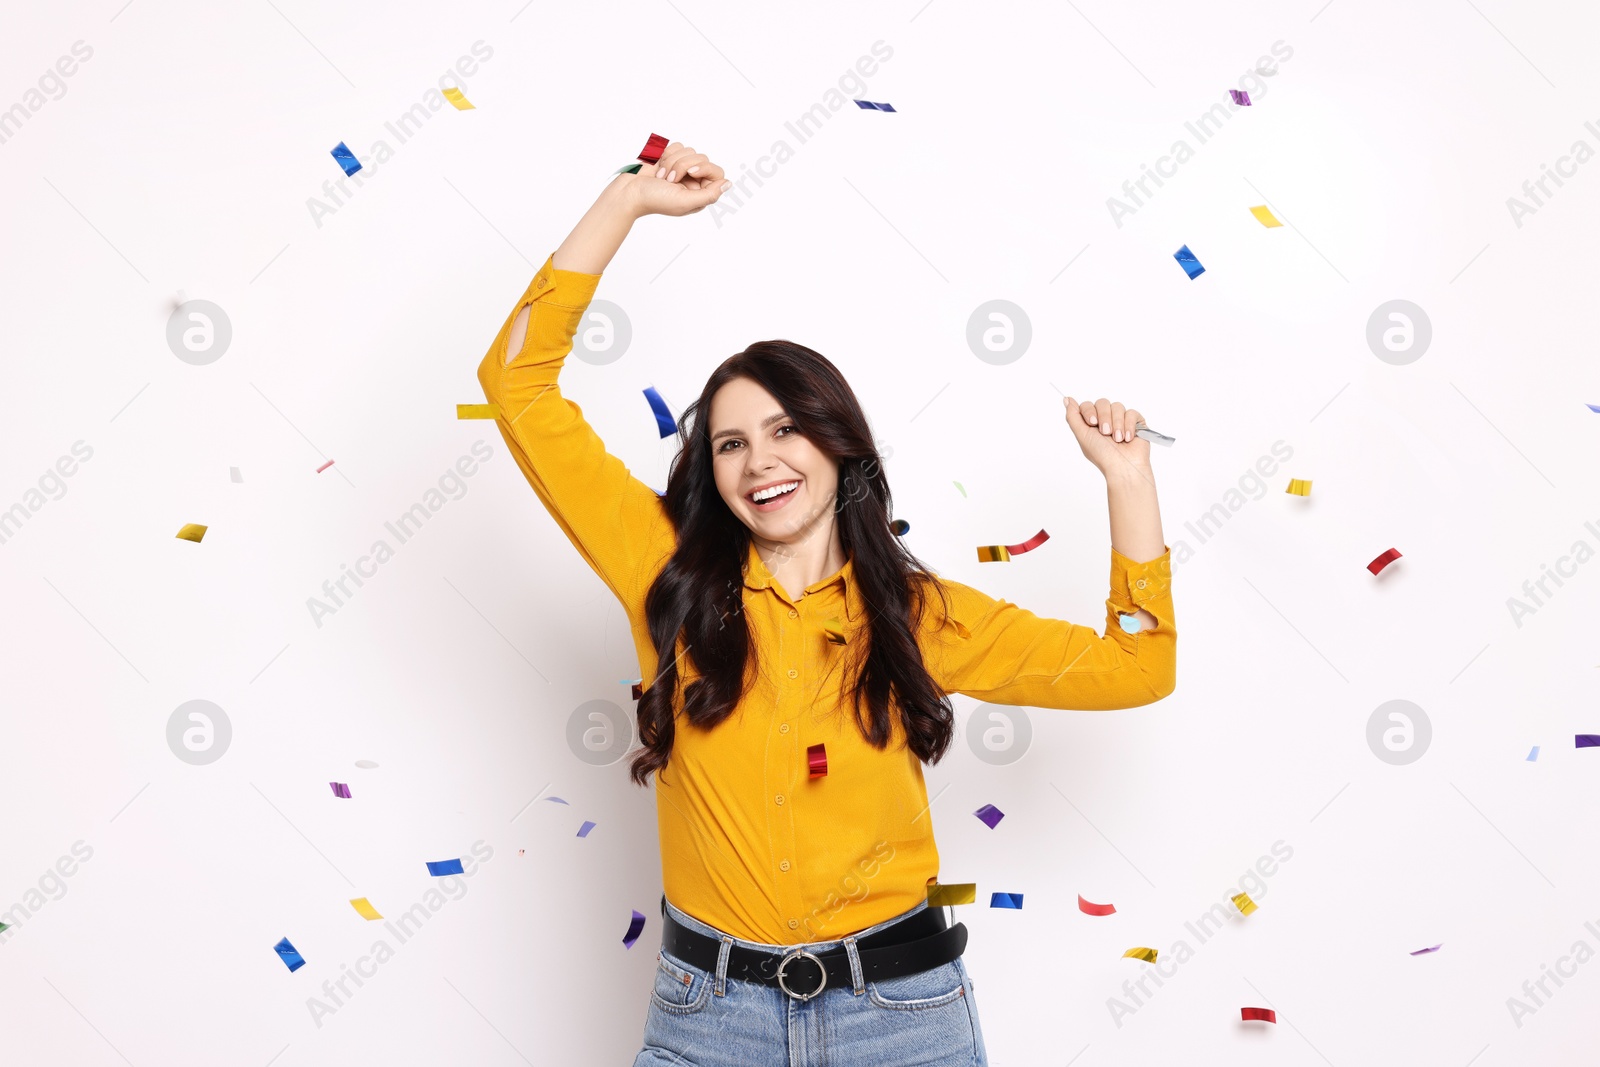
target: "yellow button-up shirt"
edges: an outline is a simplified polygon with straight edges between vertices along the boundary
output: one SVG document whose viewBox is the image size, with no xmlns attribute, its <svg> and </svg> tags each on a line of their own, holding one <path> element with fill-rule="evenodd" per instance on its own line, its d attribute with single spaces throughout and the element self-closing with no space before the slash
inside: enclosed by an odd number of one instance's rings
<svg viewBox="0 0 1600 1067">
<path fill-rule="evenodd" d="M 692 727 L 679 715 L 670 762 L 654 779 L 666 898 L 685 912 L 740 939 L 783 945 L 832 940 L 899 915 L 924 900 L 940 868 L 921 763 L 904 745 L 904 728 L 897 720 L 888 748 L 877 751 L 862 736 L 841 677 L 846 646 L 831 641 L 823 623 L 836 617 L 847 642 L 864 639 L 867 621 L 849 560 L 833 575 L 809 586 L 796 598 L 771 576 L 752 544 L 744 570 L 743 608 L 762 669 L 732 716 L 710 731 Z M 658 662 L 644 614 L 646 592 L 675 549 L 675 531 L 657 495 L 606 449 L 575 403 L 563 397 L 556 380 L 601 276 L 554 269 L 547 259 L 509 316 L 477 371 L 487 399 L 499 406 L 498 427 L 524 476 L 574 547 L 620 600 L 628 616 L 643 679 L 654 677 Z M 927 670 L 942 690 L 1001 704 L 1076 710 L 1118 709 L 1152 703 L 1175 689 L 1176 638 L 1171 593 L 1170 549 L 1152 561 L 1136 563 L 1112 549 L 1105 637 L 1090 627 L 1045 617 L 957 582 L 939 578 L 951 606 L 947 614 L 933 592 L 917 636 Z M 510 327 L 523 306 L 531 306 L 524 347 L 506 364 Z M 1127 633 L 1118 618 L 1142 608 L 1157 619 L 1156 627 Z M 824 743 L 828 773 L 810 778 L 806 749 Z M 680 686 L 698 677 L 690 656 L 679 655 Z"/>
</svg>

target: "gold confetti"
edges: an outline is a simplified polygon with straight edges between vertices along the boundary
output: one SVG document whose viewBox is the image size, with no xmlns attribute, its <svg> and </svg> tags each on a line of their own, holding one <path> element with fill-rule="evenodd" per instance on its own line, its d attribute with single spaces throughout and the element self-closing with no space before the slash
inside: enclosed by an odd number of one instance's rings
<svg viewBox="0 0 1600 1067">
<path fill-rule="evenodd" d="M 194 524 L 185 524 L 177 534 L 177 538 L 200 543 L 208 528 L 204 525 Z"/>
<path fill-rule="evenodd" d="M 1009 562 L 1011 557 L 1007 546 L 996 545 L 994 546 L 978 546 L 977 550 L 979 562 Z"/>
<path fill-rule="evenodd" d="M 1305 497 L 1310 495 L 1312 482 L 1311 480 L 1297 479 L 1291 479 L 1286 492 L 1290 494 Z"/>
<path fill-rule="evenodd" d="M 459 88 L 451 87 L 443 90 L 444 97 L 451 102 L 453 106 L 460 110 L 475 109 L 474 105 L 467 100 Z"/>
<path fill-rule="evenodd" d="M 828 640 L 832 643 L 842 645 L 847 643 L 840 619 L 832 616 L 823 623 Z"/>
<path fill-rule="evenodd" d="M 951 906 L 976 903 L 976 883 L 966 883 L 943 885 L 936 883 L 927 886 L 929 907 Z"/>
<path fill-rule="evenodd" d="M 1254 206 L 1249 209 L 1251 212 L 1263 226 L 1269 228 L 1280 227 L 1282 224 L 1265 205 L 1260 206 Z"/>
<path fill-rule="evenodd" d="M 379 920 L 383 918 L 370 903 L 366 897 L 351 899 L 350 903 L 363 918 L 370 921 Z"/>
<path fill-rule="evenodd" d="M 1246 893 L 1242 892 L 1230 898 L 1244 915 L 1248 915 L 1255 911 L 1258 907 Z"/>
<path fill-rule="evenodd" d="M 500 407 L 496 404 L 491 403 L 487 404 L 456 404 L 457 420 L 488 419 L 494 419 L 500 417 Z"/>
<path fill-rule="evenodd" d="M 1151 963 L 1155 963 L 1159 954 L 1156 949 L 1147 947 L 1135 947 L 1129 949 L 1123 954 L 1123 958 L 1133 958 L 1142 960 Z"/>
</svg>

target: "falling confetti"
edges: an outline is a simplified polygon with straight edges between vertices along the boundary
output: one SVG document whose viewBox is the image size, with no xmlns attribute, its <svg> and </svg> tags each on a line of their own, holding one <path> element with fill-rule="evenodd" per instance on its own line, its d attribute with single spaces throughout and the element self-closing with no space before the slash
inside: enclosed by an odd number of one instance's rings
<svg viewBox="0 0 1600 1067">
<path fill-rule="evenodd" d="M 1600 734 L 1575 734 L 1575 748 L 1579 748 L 1600 747 Z"/>
<path fill-rule="evenodd" d="M 1377 575 L 1396 559 L 1401 558 L 1401 553 L 1396 549 L 1392 548 L 1385 551 L 1368 564 L 1367 568 L 1372 574 Z"/>
<path fill-rule="evenodd" d="M 1436 952 L 1442 945 L 1442 943 L 1436 945 L 1409 952 L 1410 955 L 1415 956 Z"/>
<path fill-rule="evenodd" d="M 334 461 L 330 459 L 325 463 L 316 469 L 316 473 L 320 474 L 324 470 L 333 465 Z"/>
<path fill-rule="evenodd" d="M 185 524 L 175 537 L 196 543 L 201 543 L 204 536 L 208 529 L 206 525 L 192 524 Z"/>
<path fill-rule="evenodd" d="M 657 422 L 659 437 L 664 438 L 671 436 L 676 432 L 676 425 L 669 408 L 654 386 L 642 390 L 651 408 Z"/>
<path fill-rule="evenodd" d="M 953 906 L 976 903 L 976 883 L 966 883 L 943 885 L 936 883 L 927 886 L 929 907 Z"/>
<path fill-rule="evenodd" d="M 1047 541 L 1050 535 L 1042 528 L 1039 532 L 1020 544 L 981 546 L 977 548 L 979 562 L 1008 562 L 1012 555 L 1028 552 Z"/>
<path fill-rule="evenodd" d="M 1233 902 L 1243 914 L 1247 916 L 1255 911 L 1258 907 L 1246 893 L 1242 892 L 1231 897 Z"/>
<path fill-rule="evenodd" d="M 283 937 L 274 947 L 280 958 L 286 965 L 291 973 L 304 966 L 306 961 L 294 947 L 287 937 Z"/>
<path fill-rule="evenodd" d="M 1147 947 L 1136 947 L 1128 949 L 1123 955 L 1123 958 L 1133 958 L 1145 961 L 1151 963 L 1155 963 L 1158 957 L 1158 949 Z"/>
<path fill-rule="evenodd" d="M 910 525 L 907 521 L 896 519 L 891 522 L 891 531 L 897 536 L 903 536 L 910 531 Z"/>
<path fill-rule="evenodd" d="M 827 776 L 828 770 L 827 758 L 824 743 L 819 743 L 807 747 L 807 761 L 810 779 L 814 779 Z"/>
<path fill-rule="evenodd" d="M 625 166 L 616 171 L 613 176 L 624 174 L 638 174 L 641 170 L 644 164 L 636 162 Z"/>
<path fill-rule="evenodd" d="M 230 478 L 233 483 L 242 483 L 242 475 L 238 467 L 230 467 Z"/>
<path fill-rule="evenodd" d="M 555 802 L 567 805 L 570 803 L 559 797 L 555 796 L 544 798 L 547 802 Z"/>
<path fill-rule="evenodd" d="M 665 137 L 651 133 L 644 148 L 637 157 L 642 163 L 651 164 L 657 164 L 669 142 Z"/>
<path fill-rule="evenodd" d="M 379 766 L 376 762 L 368 760 L 355 760 L 355 767 L 363 769 L 373 769 Z"/>
<path fill-rule="evenodd" d="M 586 838 L 590 832 L 597 824 L 592 821 L 585 820 L 580 827 L 576 835 L 578 838 Z"/>
<path fill-rule="evenodd" d="M 1540 746 L 1534 745 L 1531 750 L 1525 761 L 1537 761 L 1539 756 Z"/>
<path fill-rule="evenodd" d="M 990 829 L 994 829 L 999 822 L 1004 818 L 1004 813 L 992 804 L 986 804 L 974 812 L 975 816 L 985 823 Z"/>
<path fill-rule="evenodd" d="M 351 794 L 348 784 L 337 782 L 329 782 L 330 786 L 334 794 L 338 798 L 351 798 Z"/>
<path fill-rule="evenodd" d="M 1229 91 L 1233 104 L 1241 106 L 1252 106 L 1248 92 L 1239 90 L 1230 89 Z"/>
<path fill-rule="evenodd" d="M 463 874 L 463 868 L 460 858 L 441 861 L 425 861 L 430 875 L 434 877 L 439 877 L 457 874 Z"/>
<path fill-rule="evenodd" d="M 1085 914 L 1093 916 L 1107 916 L 1117 912 L 1113 904 L 1096 904 L 1088 901 L 1079 894 L 1078 899 L 1079 910 Z"/>
<path fill-rule="evenodd" d="M 362 169 L 362 165 L 342 141 L 331 151 L 333 157 L 343 170 L 347 177 Z"/>
<path fill-rule="evenodd" d="M 1241 1020 L 1246 1021 L 1262 1021 L 1276 1024 L 1277 1020 L 1274 1009 L 1254 1007 L 1241 1007 Z"/>
<path fill-rule="evenodd" d="M 499 417 L 501 413 L 498 405 L 493 403 L 486 404 L 456 404 L 456 416 L 458 420 L 494 419 Z"/>
<path fill-rule="evenodd" d="M 455 108 L 459 110 L 475 109 L 474 105 L 467 100 L 459 88 L 451 87 L 443 90 L 443 96 L 452 103 Z"/>
<path fill-rule="evenodd" d="M 1022 910 L 1023 893 L 992 892 L 990 908 L 1000 908 Z"/>
<path fill-rule="evenodd" d="M 889 104 L 860 100 L 854 101 L 860 109 L 881 111 L 886 112 L 895 112 L 895 108 Z"/>
<path fill-rule="evenodd" d="M 365 897 L 352 899 L 350 903 L 361 916 L 368 921 L 381 920 L 383 917 Z"/>
<path fill-rule="evenodd" d="M 966 491 L 960 482 L 952 482 L 955 486 L 965 499 L 967 496 Z"/>
<path fill-rule="evenodd" d="M 632 917 L 629 924 L 628 931 L 623 940 L 625 947 L 630 949 L 640 936 L 646 921 L 645 916 L 632 908 Z"/>
<path fill-rule="evenodd" d="M 824 632 L 830 643 L 841 645 L 847 644 L 848 640 L 843 628 L 841 620 L 837 617 L 831 617 L 823 621 Z"/>
<path fill-rule="evenodd" d="M 1265 227 L 1270 228 L 1281 227 L 1282 224 L 1265 205 L 1254 206 L 1249 209 L 1256 219 Z"/>
<path fill-rule="evenodd" d="M 1175 259 L 1184 270 L 1191 281 L 1206 271 L 1200 263 L 1197 258 L 1190 250 L 1187 245 L 1183 245 L 1174 255 Z"/>
<path fill-rule="evenodd" d="M 1311 493 L 1312 480 L 1298 479 L 1291 479 L 1285 493 L 1304 497 L 1308 497 Z"/>
<path fill-rule="evenodd" d="M 1142 627 L 1141 622 L 1136 615 L 1131 614 L 1119 613 L 1120 616 L 1119 621 L 1121 628 L 1126 632 L 1131 634 L 1140 632 Z"/>
</svg>

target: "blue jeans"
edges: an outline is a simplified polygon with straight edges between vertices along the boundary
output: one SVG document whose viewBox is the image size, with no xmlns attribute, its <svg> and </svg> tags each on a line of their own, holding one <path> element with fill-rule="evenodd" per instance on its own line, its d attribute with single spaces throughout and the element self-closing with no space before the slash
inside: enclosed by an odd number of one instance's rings
<svg viewBox="0 0 1600 1067">
<path fill-rule="evenodd" d="M 646 1020 L 643 1046 L 633 1064 L 640 1067 L 988 1067 L 972 983 L 961 959 L 928 970 L 880 981 L 863 981 L 855 940 L 881 931 L 927 908 L 925 901 L 899 916 L 843 938 L 794 946 L 740 940 L 686 914 L 667 902 L 668 913 L 687 928 L 724 942 L 715 971 L 705 971 L 661 951 Z M 733 945 L 782 954 L 801 948 L 817 953 L 844 947 L 849 959 L 854 986 L 829 986 L 811 1000 L 794 1000 L 777 987 L 727 977 L 728 951 Z"/>
</svg>

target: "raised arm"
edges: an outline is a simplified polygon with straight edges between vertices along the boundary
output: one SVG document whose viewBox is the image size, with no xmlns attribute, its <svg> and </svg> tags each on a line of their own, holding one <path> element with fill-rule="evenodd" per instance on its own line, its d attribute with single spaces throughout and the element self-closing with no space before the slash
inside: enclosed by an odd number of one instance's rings
<svg viewBox="0 0 1600 1067">
<path fill-rule="evenodd" d="M 725 186 L 721 169 L 689 148 L 673 143 L 662 156 L 663 176 L 648 167 L 638 175 L 617 175 L 530 282 L 479 366 L 478 377 L 488 400 L 499 407 L 497 425 L 524 476 L 573 545 L 626 606 L 643 595 L 635 586 L 641 558 L 670 544 L 671 527 L 654 491 L 633 476 L 619 459 L 609 454 L 577 405 L 563 397 L 556 381 L 603 271 L 638 218 L 648 214 L 688 215 L 715 201 Z"/>
</svg>

